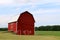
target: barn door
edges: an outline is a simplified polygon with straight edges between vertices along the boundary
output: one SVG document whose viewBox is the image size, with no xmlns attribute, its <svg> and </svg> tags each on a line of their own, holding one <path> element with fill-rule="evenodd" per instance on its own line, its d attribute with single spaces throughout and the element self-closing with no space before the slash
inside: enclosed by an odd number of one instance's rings
<svg viewBox="0 0 60 40">
<path fill-rule="evenodd" d="M 27 30 L 23 30 L 23 35 L 27 35 Z"/>
<path fill-rule="evenodd" d="M 21 26 L 23 27 L 20 29 L 22 29 L 21 33 L 23 34 L 21 35 L 30 35 L 32 32 L 30 28 L 32 26 L 26 25 L 25 24 Z"/>
<path fill-rule="evenodd" d="M 23 30 L 22 33 L 22 35 L 30 35 L 31 34 L 31 30 Z"/>
<path fill-rule="evenodd" d="M 21 35 L 21 30 L 18 30 L 17 33 L 19 35 Z"/>
<path fill-rule="evenodd" d="M 31 30 L 27 30 L 27 34 L 29 35 L 33 32 Z"/>
</svg>

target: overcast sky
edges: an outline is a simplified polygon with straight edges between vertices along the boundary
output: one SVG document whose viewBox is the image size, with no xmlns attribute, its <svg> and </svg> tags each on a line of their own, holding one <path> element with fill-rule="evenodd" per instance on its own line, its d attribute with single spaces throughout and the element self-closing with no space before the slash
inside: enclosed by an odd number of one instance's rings
<svg viewBox="0 0 60 40">
<path fill-rule="evenodd" d="M 35 26 L 49 25 L 59 25 L 60 23 L 60 0 L 0 0 L 0 28 L 3 27 L 8 27 L 7 23 L 8 25 L 8 23 L 11 19 L 12 18 L 21 13 L 25 11 L 29 11 L 32 15 L 33 13 L 33 15 L 35 19 Z"/>
</svg>

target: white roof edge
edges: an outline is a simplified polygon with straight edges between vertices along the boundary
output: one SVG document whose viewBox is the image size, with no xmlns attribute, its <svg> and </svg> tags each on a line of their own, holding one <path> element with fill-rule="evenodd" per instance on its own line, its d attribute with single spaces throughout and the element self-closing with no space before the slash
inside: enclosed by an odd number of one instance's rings
<svg viewBox="0 0 60 40">
<path fill-rule="evenodd" d="M 9 23 L 12 22 L 13 22 L 17 21 L 20 15 L 21 14 L 16 14 L 18 15 L 11 16 Z"/>
</svg>

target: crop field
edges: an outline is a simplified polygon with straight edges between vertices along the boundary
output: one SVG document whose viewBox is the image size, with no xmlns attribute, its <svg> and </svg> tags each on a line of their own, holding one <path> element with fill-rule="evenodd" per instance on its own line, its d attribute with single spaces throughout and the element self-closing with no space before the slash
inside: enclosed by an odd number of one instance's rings
<svg viewBox="0 0 60 40">
<path fill-rule="evenodd" d="M 16 35 L 16 34 L 5 31 L 0 31 L 0 40 L 60 40 L 60 31 L 35 31 L 35 35 Z"/>
</svg>

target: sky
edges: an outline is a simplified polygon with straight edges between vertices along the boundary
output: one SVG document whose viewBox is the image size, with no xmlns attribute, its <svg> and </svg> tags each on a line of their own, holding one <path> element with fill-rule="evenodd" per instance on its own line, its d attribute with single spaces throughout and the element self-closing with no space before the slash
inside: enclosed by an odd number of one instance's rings
<svg viewBox="0 0 60 40">
<path fill-rule="evenodd" d="M 60 25 L 60 0 L 0 0 L 0 28 L 3 28 L 8 27 L 8 24 L 11 19 L 21 13 L 25 11 L 29 11 L 32 15 L 33 14 L 35 21 L 35 26 L 39 26 L 50 25 Z M 15 17 L 15 19 L 16 19 L 16 18 Z"/>
</svg>

